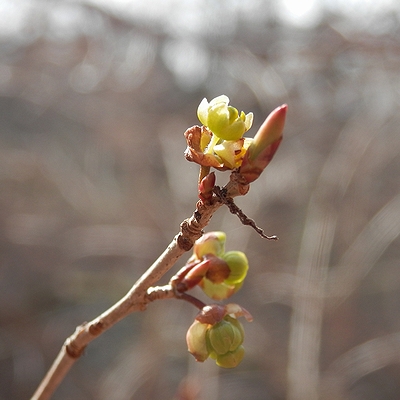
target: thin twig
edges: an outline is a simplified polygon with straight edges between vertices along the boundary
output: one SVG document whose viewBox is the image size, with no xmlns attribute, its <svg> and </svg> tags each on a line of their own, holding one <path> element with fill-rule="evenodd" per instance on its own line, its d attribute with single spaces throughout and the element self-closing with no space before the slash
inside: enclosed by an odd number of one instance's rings
<svg viewBox="0 0 400 400">
<path fill-rule="evenodd" d="M 206 305 L 205 303 L 198 299 L 193 296 L 186 293 L 179 293 L 178 295 L 177 293 L 177 298 L 180 299 L 184 300 L 190 303 L 196 307 L 200 310 L 202 310 Z"/>
<path fill-rule="evenodd" d="M 186 301 L 190 303 L 200 310 L 204 308 L 206 304 L 193 296 L 186 293 L 181 293 L 177 291 L 175 287 L 170 284 L 166 284 L 168 285 L 160 286 L 150 287 L 147 291 L 145 298 L 147 302 L 151 302 L 156 300 L 160 300 L 170 298 L 174 298 Z"/>
<path fill-rule="evenodd" d="M 262 237 L 269 240 L 278 240 L 278 237 L 274 235 L 270 236 L 266 235 L 263 229 L 257 226 L 254 220 L 250 218 L 235 204 L 232 197 L 228 196 L 225 188 L 220 188 L 219 186 L 215 186 L 213 190 L 222 203 L 224 203 L 229 209 L 231 213 L 236 215 L 242 223 L 244 225 L 250 226 Z"/>
</svg>

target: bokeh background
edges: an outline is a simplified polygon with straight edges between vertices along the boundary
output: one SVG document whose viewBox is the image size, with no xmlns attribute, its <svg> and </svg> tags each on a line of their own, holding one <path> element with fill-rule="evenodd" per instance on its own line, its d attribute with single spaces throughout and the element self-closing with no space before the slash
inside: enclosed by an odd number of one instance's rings
<svg viewBox="0 0 400 400">
<path fill-rule="evenodd" d="M 123 296 L 178 232 L 180 222 L 191 215 L 196 201 L 197 166 L 184 161 L 184 130 L 197 123 L 196 108 L 202 98 L 226 94 L 237 109 L 255 112 L 254 132 L 271 110 L 283 103 L 290 105 L 283 143 L 268 169 L 237 204 L 269 234 L 279 235 L 279 242 L 267 242 L 225 209 L 218 210 L 208 230 L 223 230 L 228 234 L 227 249 L 246 251 L 252 267 L 243 289 L 231 299 L 253 313 L 254 322 L 246 323 L 246 358 L 235 370 L 221 370 L 211 360 L 200 365 L 187 353 L 185 334 L 197 311 L 191 305 L 173 299 L 152 303 L 144 313 L 135 313 L 92 342 L 53 397 L 59 400 L 193 399 L 386 400 L 400 399 L 400 183 L 400 4 L 395 0 L 269 0 L 158 0 L 78 0 L 72 1 L 0 0 L 0 400 L 25 399 L 31 396 L 64 342 L 79 324 L 95 317 Z M 228 176 L 219 174 L 218 183 L 222 185 Z M 185 263 L 185 256 L 173 271 Z"/>
</svg>

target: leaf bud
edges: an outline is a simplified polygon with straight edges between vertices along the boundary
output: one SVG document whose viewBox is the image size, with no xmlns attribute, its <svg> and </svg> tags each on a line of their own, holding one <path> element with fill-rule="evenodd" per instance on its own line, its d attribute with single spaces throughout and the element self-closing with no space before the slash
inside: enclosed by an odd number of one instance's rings
<svg viewBox="0 0 400 400">
<path fill-rule="evenodd" d="M 242 162 L 239 172 L 248 184 L 257 179 L 272 159 L 282 139 L 282 135 L 284 127 L 287 109 L 287 105 L 284 104 L 271 112 L 256 134 L 252 142 L 248 148 Z"/>
</svg>

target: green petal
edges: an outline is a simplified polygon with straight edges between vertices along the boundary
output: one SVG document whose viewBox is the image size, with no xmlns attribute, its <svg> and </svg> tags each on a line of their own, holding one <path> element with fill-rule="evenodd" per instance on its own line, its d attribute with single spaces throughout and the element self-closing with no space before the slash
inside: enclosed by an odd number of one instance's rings
<svg viewBox="0 0 400 400">
<path fill-rule="evenodd" d="M 239 365 L 243 358 L 245 353 L 243 346 L 241 346 L 233 352 L 230 352 L 226 354 L 218 356 L 216 360 L 216 364 L 221 367 L 226 368 L 234 368 Z"/>
<path fill-rule="evenodd" d="M 229 118 L 230 116 L 228 108 L 226 104 L 221 103 L 213 106 L 209 109 L 208 116 L 208 126 L 211 131 L 217 136 L 221 138 L 222 137 L 218 134 L 229 125 Z"/>
<path fill-rule="evenodd" d="M 220 144 L 215 146 L 214 147 L 214 151 L 220 158 L 223 164 L 227 167 L 231 169 L 235 169 L 235 153 L 236 147 L 234 144 L 237 142 L 229 141 L 225 141 Z"/>
<path fill-rule="evenodd" d="M 206 338 L 206 333 L 209 328 L 208 324 L 203 324 L 197 321 L 195 321 L 189 328 L 188 333 L 187 331 L 186 339 L 188 347 L 188 351 L 195 357 L 197 361 L 203 362 L 208 358 L 209 354 L 207 347 Z"/>
<path fill-rule="evenodd" d="M 209 104 L 212 106 L 219 103 L 229 104 L 229 98 L 225 95 L 220 95 L 211 100 Z"/>
<path fill-rule="evenodd" d="M 199 105 L 197 110 L 197 114 L 198 118 L 203 125 L 207 126 L 208 114 L 208 113 L 210 106 L 206 98 L 204 98 Z"/>
<path fill-rule="evenodd" d="M 238 118 L 239 114 L 237 109 L 231 106 L 228 106 L 229 118 L 229 124 L 231 124 L 235 122 Z"/>
<path fill-rule="evenodd" d="M 246 256 L 243 252 L 237 251 L 232 251 L 225 253 L 222 257 L 227 263 L 229 268 L 231 272 L 228 278 L 224 282 L 229 285 L 236 284 L 241 282 L 245 279 L 249 267 L 248 264 L 248 260 Z"/>
<path fill-rule="evenodd" d="M 207 296 L 215 300 L 223 300 L 228 298 L 234 294 L 239 288 L 235 285 L 228 285 L 224 283 L 216 284 L 212 283 L 209 279 L 203 278 L 199 285 Z"/>
<path fill-rule="evenodd" d="M 229 125 L 221 126 L 221 128 L 218 133 L 216 133 L 217 136 L 224 140 L 233 141 L 239 140 L 243 135 L 245 132 L 245 125 L 243 121 L 239 118 L 236 121 Z"/>
<path fill-rule="evenodd" d="M 251 112 L 246 115 L 244 123 L 245 123 L 245 130 L 248 131 L 251 127 L 253 123 L 253 120 L 254 116 L 252 112 Z"/>
</svg>

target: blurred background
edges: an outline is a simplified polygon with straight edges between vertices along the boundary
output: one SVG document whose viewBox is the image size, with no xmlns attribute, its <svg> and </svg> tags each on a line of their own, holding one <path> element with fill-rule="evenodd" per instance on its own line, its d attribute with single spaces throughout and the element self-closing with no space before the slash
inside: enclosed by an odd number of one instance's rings
<svg viewBox="0 0 400 400">
<path fill-rule="evenodd" d="M 400 399 L 400 182 L 400 4 L 395 0 L 230 0 L 220 1 L 160 0 L 77 0 L 73 1 L 0 0 L 0 399 L 29 399 L 68 336 L 72 334 L 76 326 L 97 316 L 122 297 L 172 240 L 182 220 L 192 215 L 197 198 L 197 166 L 184 160 L 184 130 L 197 123 L 196 110 L 202 98 L 226 94 L 237 109 L 256 113 L 251 137 L 270 111 L 284 102 L 290 106 L 283 141 L 271 165 L 237 204 L 269 234 L 279 235 L 279 242 L 267 242 L 225 209 L 218 210 L 208 229 L 227 232 L 227 249 L 245 251 L 250 261 L 249 275 L 242 290 L 230 299 L 251 311 L 255 322 L 245 323 L 245 360 L 234 370 L 221 370 L 211 361 L 199 364 L 187 353 L 185 334 L 197 311 L 189 304 L 170 299 L 150 304 L 146 312 L 133 314 L 91 343 L 53 397 L 59 400 L 191 399 L 388 400 Z M 217 184 L 224 185 L 228 174 L 219 174 Z M 173 271 L 183 265 L 188 257 L 183 257 Z"/>
</svg>

